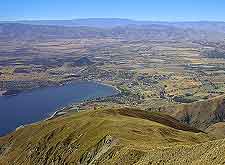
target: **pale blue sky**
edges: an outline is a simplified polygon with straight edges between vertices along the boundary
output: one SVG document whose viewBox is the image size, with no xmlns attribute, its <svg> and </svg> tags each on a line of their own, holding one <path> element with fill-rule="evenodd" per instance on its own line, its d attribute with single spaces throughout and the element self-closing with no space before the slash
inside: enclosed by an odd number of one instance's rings
<svg viewBox="0 0 225 165">
<path fill-rule="evenodd" d="M 10 20 L 29 20 L 36 19 L 34 20 L 59 19 L 66 19 L 89 18 L 126 18 L 138 20 L 168 21 L 197 21 L 204 20 L 225 21 L 225 0 L 1 0 L 0 5 L 0 19 L 5 21 Z"/>
</svg>

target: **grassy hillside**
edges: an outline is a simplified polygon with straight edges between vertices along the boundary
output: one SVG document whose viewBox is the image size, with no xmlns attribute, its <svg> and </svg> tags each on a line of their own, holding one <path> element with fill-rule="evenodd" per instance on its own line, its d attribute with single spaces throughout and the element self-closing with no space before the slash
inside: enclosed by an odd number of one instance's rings
<svg viewBox="0 0 225 165">
<path fill-rule="evenodd" d="M 134 164 L 149 163 L 170 161 L 174 162 L 178 161 L 193 160 L 200 161 L 201 157 L 189 156 L 183 156 L 194 150 L 201 150 L 200 154 L 206 154 L 200 149 L 206 146 L 202 143 L 215 139 L 207 134 L 180 123 L 175 119 L 166 115 L 158 113 L 152 113 L 135 109 L 111 109 L 109 110 L 99 110 L 74 113 L 67 116 L 63 116 L 52 120 L 42 122 L 21 128 L 5 137 L 0 138 L 0 164 L 64 164 L 68 163 L 77 164 L 89 164 L 93 163 L 108 164 Z M 211 145 L 211 143 L 206 143 L 206 145 Z"/>
<path fill-rule="evenodd" d="M 201 130 L 205 130 L 206 129 L 210 126 L 216 123 L 225 121 L 225 95 L 220 95 L 222 96 L 215 97 L 211 99 L 196 102 L 188 104 L 182 104 L 177 106 L 169 107 L 164 108 L 162 111 L 169 114 L 177 119 L 182 122 L 192 126 Z"/>
<path fill-rule="evenodd" d="M 225 138 L 225 122 L 220 122 L 215 124 L 214 124 L 207 128 L 205 131 L 211 134 L 212 134 L 218 138 Z"/>
</svg>

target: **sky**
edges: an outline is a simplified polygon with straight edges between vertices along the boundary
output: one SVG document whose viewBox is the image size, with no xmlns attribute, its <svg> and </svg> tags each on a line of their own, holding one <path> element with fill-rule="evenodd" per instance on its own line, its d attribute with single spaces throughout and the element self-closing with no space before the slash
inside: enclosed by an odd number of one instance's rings
<svg viewBox="0 0 225 165">
<path fill-rule="evenodd" d="M 225 21 L 225 0 L 0 0 L 0 21 L 25 20 L 64 20 L 84 18 L 125 18 L 137 20 L 167 21 Z"/>
</svg>

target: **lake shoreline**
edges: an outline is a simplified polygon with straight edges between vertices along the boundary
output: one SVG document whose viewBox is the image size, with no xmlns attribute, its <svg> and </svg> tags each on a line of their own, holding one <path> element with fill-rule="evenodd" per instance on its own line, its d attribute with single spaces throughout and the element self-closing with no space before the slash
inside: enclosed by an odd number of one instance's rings
<svg viewBox="0 0 225 165">
<path fill-rule="evenodd" d="M 77 107 L 77 112 L 79 112 L 79 108 L 78 110 L 79 105 L 86 103 L 88 101 L 83 101 L 79 103 L 73 103 L 71 104 L 58 109 L 59 110 L 57 110 L 49 117 L 43 120 L 43 121 L 50 120 L 63 115 L 71 112 L 73 112 L 69 110 L 76 107 Z M 84 80 L 90 82 L 95 82 L 93 83 L 99 84 L 101 85 L 110 87 L 114 89 L 119 93 L 121 93 L 121 91 L 116 87 L 110 84 L 108 84 L 104 82 L 93 80 Z M 112 94 L 111 96 L 113 96 Z"/>
<path fill-rule="evenodd" d="M 0 97 L 5 95 L 3 94 L 7 92 L 6 90 L 4 91 L 0 91 Z"/>
<path fill-rule="evenodd" d="M 74 102 L 65 106 L 60 107 L 55 109 L 55 111 L 54 111 L 46 117 L 42 119 L 35 122 L 34 122 L 27 124 L 23 124 L 17 127 L 13 130 L 6 133 L 7 134 L 0 135 L 0 137 L 5 136 L 21 128 L 23 128 L 27 126 L 34 125 L 41 123 L 41 122 L 51 120 L 61 116 L 67 114 L 71 112 L 79 112 L 79 107 L 83 104 L 87 102 L 90 101 L 85 99 L 84 101 Z M 103 82 L 91 80 L 77 80 L 79 81 L 74 81 L 65 83 L 61 85 L 56 85 L 56 87 L 58 87 L 71 84 L 78 82 L 87 82 L 96 83 L 94 84 L 110 87 L 112 90 L 112 94 L 107 96 L 98 96 L 89 100 L 93 100 L 99 97 L 105 97 L 112 96 L 116 93 L 118 93 L 121 91 L 114 86 L 110 84 L 107 84 Z M 3 91 L 2 92 L 3 94 Z"/>
<path fill-rule="evenodd" d="M 115 86 L 111 84 L 97 80 L 88 80 L 76 79 L 78 80 L 67 81 L 57 84 L 50 84 L 46 86 L 42 86 L 30 88 L 18 89 L 12 89 L 4 90 L 0 91 L 0 97 L 3 96 L 15 96 L 21 93 L 26 92 L 32 91 L 38 89 L 46 88 L 51 87 L 58 87 L 63 86 L 69 84 L 73 84 L 73 83 L 85 81 L 90 82 L 94 82 L 94 83 L 110 87 L 114 89 L 120 93 L 121 91 Z"/>
<path fill-rule="evenodd" d="M 117 91 L 119 92 L 117 93 L 121 93 L 121 90 L 120 90 L 115 86 L 111 84 L 109 84 L 105 82 L 97 81 L 93 81 L 99 84 L 113 88 Z"/>
</svg>

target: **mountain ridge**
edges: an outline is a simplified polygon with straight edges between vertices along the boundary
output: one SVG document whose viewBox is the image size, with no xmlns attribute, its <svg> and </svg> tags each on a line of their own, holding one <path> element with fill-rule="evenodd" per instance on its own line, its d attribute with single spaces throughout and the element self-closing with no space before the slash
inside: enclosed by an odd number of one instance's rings
<svg viewBox="0 0 225 165">
<path fill-rule="evenodd" d="M 201 40 L 208 41 L 224 41 L 225 35 L 225 31 L 218 30 L 214 30 L 190 28 L 186 28 L 165 24 L 158 24 L 140 25 L 122 26 L 118 26 L 110 28 L 105 28 L 82 26 L 77 26 L 73 27 L 50 25 L 37 25 L 17 23 L 0 23 L 0 39 L 4 41 L 16 40 L 25 41 L 35 40 L 68 39 L 94 38 L 110 38 L 128 40 L 146 40 L 175 41 L 196 41 Z M 224 27 L 225 30 L 225 24 Z"/>
<path fill-rule="evenodd" d="M 196 25 L 200 24 L 203 25 L 212 24 L 216 24 L 225 25 L 225 22 L 223 21 L 176 21 L 157 21 L 141 20 L 137 20 L 122 18 L 82 18 L 84 19 L 80 19 L 60 20 L 27 20 L 7 21 L 0 21 L 0 23 L 21 23 L 25 24 L 42 25 L 47 25 L 66 26 L 81 26 L 98 27 L 107 28 L 105 27 L 111 28 L 117 26 L 139 25 L 143 25 L 160 24 L 164 25 L 168 24 L 173 25 L 182 25 L 182 26 L 186 25 L 190 26 L 195 24 Z"/>
<path fill-rule="evenodd" d="M 184 126 L 190 129 L 189 131 L 179 130 L 177 126 L 183 126 L 176 120 L 163 114 L 147 112 L 142 110 L 126 108 L 120 109 L 105 109 L 81 112 L 59 117 L 55 119 L 24 127 L 4 137 L 0 138 L 0 164 L 22 164 L 63 164 L 69 163 L 78 164 L 90 164 L 95 163 L 106 164 L 117 164 L 122 162 L 126 164 L 132 164 L 141 161 L 147 153 L 154 150 L 158 152 L 162 149 L 168 147 L 172 149 L 179 147 L 200 144 L 214 139 L 214 137 L 202 132 L 194 133 L 197 131 L 192 132 L 189 126 Z M 176 125 L 171 128 L 170 122 Z"/>
</svg>

